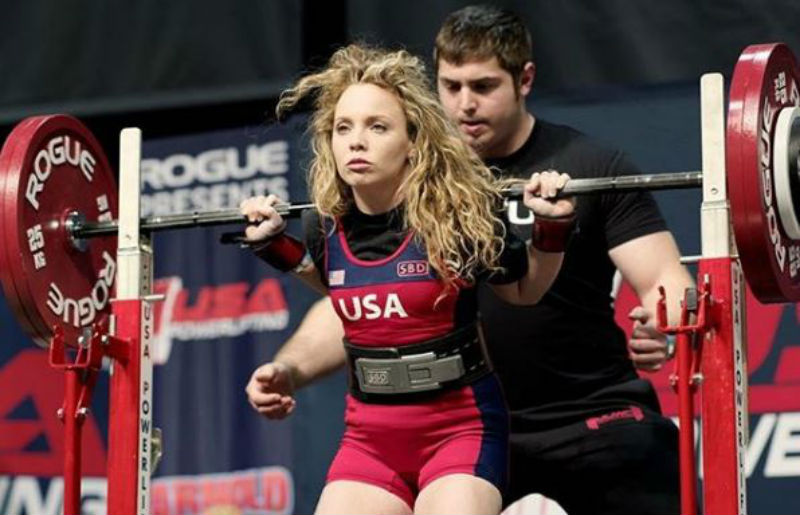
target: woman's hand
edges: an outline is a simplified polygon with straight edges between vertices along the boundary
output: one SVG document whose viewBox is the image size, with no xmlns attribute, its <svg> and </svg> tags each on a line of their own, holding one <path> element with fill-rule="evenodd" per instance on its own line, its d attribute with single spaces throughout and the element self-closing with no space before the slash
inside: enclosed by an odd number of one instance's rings
<svg viewBox="0 0 800 515">
<path fill-rule="evenodd" d="M 245 229 L 245 235 L 248 242 L 257 242 L 262 241 L 282 233 L 286 227 L 286 222 L 274 207 L 280 200 L 276 195 L 271 194 L 267 196 L 258 196 L 245 199 L 240 204 L 239 208 L 242 215 L 246 217 L 249 223 Z"/>
<path fill-rule="evenodd" d="M 540 215 L 544 217 L 557 218 L 567 217 L 574 213 L 576 202 L 575 197 L 555 198 L 558 192 L 562 190 L 570 179 L 568 174 L 552 171 L 534 172 L 524 187 L 524 196 L 523 201 L 526 206 L 533 211 L 534 215 Z"/>
</svg>

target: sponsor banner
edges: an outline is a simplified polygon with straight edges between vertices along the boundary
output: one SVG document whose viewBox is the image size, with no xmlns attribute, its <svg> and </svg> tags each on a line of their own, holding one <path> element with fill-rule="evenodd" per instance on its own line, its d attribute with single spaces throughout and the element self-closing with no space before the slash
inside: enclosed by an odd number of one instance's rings
<svg viewBox="0 0 800 515">
<path fill-rule="evenodd" d="M 800 324 L 800 308 L 793 304 L 762 304 L 757 301 L 748 288 L 746 288 L 746 315 L 747 355 L 746 360 L 749 377 L 749 400 L 748 411 L 751 415 L 761 413 L 800 410 Z M 677 395 L 670 385 L 669 376 L 674 372 L 674 359 L 657 373 L 643 373 L 642 376 L 652 381 L 658 392 L 662 407 L 666 414 L 673 415 L 677 413 Z M 629 285 L 623 283 L 616 298 L 616 320 L 629 336 L 631 328 L 627 315 L 634 306 L 638 305 L 638 300 Z"/>
<path fill-rule="evenodd" d="M 154 480 L 151 485 L 149 514 L 154 515 L 209 515 L 214 514 L 237 515 L 287 515 L 292 513 L 294 508 L 294 488 L 291 473 L 283 467 L 264 467 L 226 473 L 163 477 Z M 61 515 L 63 511 L 64 482 L 60 476 L 50 479 L 19 475 L 13 476 L 0 476 L 0 513 L 7 515 Z M 86 515 L 105 515 L 107 511 L 107 482 L 105 477 L 84 477 L 82 481 L 81 514 Z"/>
<path fill-rule="evenodd" d="M 48 365 L 48 356 L 46 351 L 34 348 L 30 341 L 27 345 L 0 366 L 0 475 L 10 475 L 51 477 L 61 475 L 63 470 L 64 436 L 64 427 L 55 414 L 63 406 L 65 376 Z M 103 476 L 106 470 L 106 450 L 105 425 L 107 421 L 103 395 L 97 395 L 82 426 L 82 468 L 86 476 Z M 101 380 L 98 389 L 103 390 L 108 382 Z"/>
<path fill-rule="evenodd" d="M 208 514 L 287 515 L 293 513 L 294 503 L 294 488 L 291 473 L 283 467 L 268 467 L 230 473 L 186 476 L 163 477 L 153 481 L 151 511 L 152 515 L 201 515 Z"/>
<path fill-rule="evenodd" d="M 251 196 L 273 194 L 287 200 L 291 197 L 289 178 L 292 165 L 287 134 L 278 127 L 269 130 L 269 140 L 265 141 L 254 135 L 255 139 L 249 143 L 240 130 L 217 132 L 202 136 L 169 139 L 147 143 L 144 148 L 144 157 L 141 164 L 142 184 L 142 216 L 164 215 L 197 210 L 213 210 L 237 206 L 240 200 Z"/>
<path fill-rule="evenodd" d="M 46 478 L 23 475 L 0 475 L 0 513 L 7 515 L 63 515 L 64 482 L 61 477 Z M 107 482 L 105 477 L 84 477 L 81 482 L 81 515 L 107 515 Z"/>
</svg>

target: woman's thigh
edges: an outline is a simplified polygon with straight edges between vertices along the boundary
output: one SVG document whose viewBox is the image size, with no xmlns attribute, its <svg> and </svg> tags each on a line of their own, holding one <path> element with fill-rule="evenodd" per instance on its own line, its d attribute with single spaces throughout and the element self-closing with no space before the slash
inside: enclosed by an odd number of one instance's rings
<svg viewBox="0 0 800 515">
<path fill-rule="evenodd" d="M 431 481 L 418 495 L 414 508 L 414 515 L 456 513 L 463 515 L 479 515 L 496 514 L 500 512 L 502 501 L 500 491 L 490 482 L 482 478 L 466 474 L 450 474 Z"/>
<path fill-rule="evenodd" d="M 315 511 L 315 515 L 342 515 L 346 514 L 359 515 L 409 515 L 413 512 L 406 502 L 392 493 L 380 487 L 356 481 L 339 480 L 330 482 L 324 487 Z"/>
</svg>

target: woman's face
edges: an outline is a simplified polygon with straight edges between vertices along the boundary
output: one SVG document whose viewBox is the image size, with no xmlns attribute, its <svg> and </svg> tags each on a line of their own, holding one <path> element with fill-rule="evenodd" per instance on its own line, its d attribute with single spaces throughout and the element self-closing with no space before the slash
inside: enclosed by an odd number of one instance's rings
<svg viewBox="0 0 800 515">
<path fill-rule="evenodd" d="M 356 84 L 348 87 L 340 97 L 335 108 L 332 139 L 332 148 L 339 176 L 347 184 L 352 187 L 357 198 L 365 196 L 383 196 L 395 192 L 407 173 L 412 145 L 407 132 L 407 119 L 395 94 L 373 84 Z"/>
</svg>

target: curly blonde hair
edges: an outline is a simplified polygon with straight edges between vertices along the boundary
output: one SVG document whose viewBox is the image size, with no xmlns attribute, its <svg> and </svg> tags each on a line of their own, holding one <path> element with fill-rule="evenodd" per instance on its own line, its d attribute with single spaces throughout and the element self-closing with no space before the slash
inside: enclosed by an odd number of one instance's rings
<svg viewBox="0 0 800 515">
<path fill-rule="evenodd" d="M 279 119 L 307 96 L 314 95 L 314 109 L 310 120 L 311 142 L 314 157 L 309 165 L 308 178 L 312 200 L 322 216 L 339 217 L 351 209 L 354 201 L 350 187 L 339 177 L 332 148 L 332 139 L 335 108 L 340 97 L 349 86 L 357 84 L 375 85 L 395 94 L 406 117 L 408 134 L 414 148 L 410 162 L 410 171 L 400 187 L 405 206 L 405 222 L 425 248 L 431 265 L 447 285 L 452 286 L 459 280 L 473 281 L 478 269 L 498 270 L 499 257 L 503 249 L 503 225 L 498 216 L 500 201 L 499 187 L 491 172 L 461 137 L 457 128 L 449 120 L 432 89 L 421 60 L 405 51 L 391 51 L 359 45 L 350 45 L 335 52 L 323 70 L 303 77 L 291 88 L 283 92 L 275 110 Z"/>
</svg>

